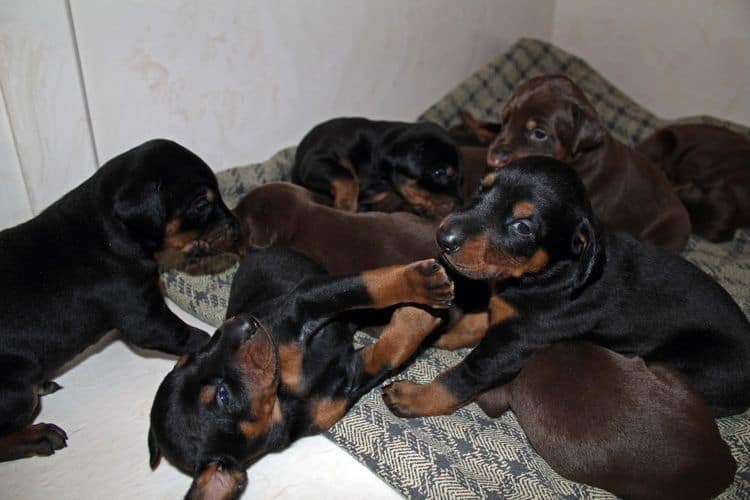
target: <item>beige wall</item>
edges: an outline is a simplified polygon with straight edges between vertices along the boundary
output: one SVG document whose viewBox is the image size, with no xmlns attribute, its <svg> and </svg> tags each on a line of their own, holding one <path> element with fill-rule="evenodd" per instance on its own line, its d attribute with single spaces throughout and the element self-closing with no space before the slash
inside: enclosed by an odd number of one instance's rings
<svg viewBox="0 0 750 500">
<path fill-rule="evenodd" d="M 218 171 L 237 164 L 263 160 L 279 148 L 296 143 L 312 125 L 332 116 L 353 114 L 392 119 L 411 119 L 522 35 L 547 39 L 583 57 L 626 92 L 664 117 L 706 113 L 750 124 L 750 0 L 531 0 L 380 0 L 288 0 L 268 1 L 224 0 L 207 3 L 196 0 L 0 0 L 0 178 L 0 229 L 36 213 L 93 172 L 97 163 L 154 136 L 170 137 L 197 151 Z"/>
<path fill-rule="evenodd" d="M 750 125 L 750 0 L 557 0 L 552 42 L 582 57 L 611 81 L 646 107 L 667 118 L 698 114 L 709 114 Z"/>
</svg>

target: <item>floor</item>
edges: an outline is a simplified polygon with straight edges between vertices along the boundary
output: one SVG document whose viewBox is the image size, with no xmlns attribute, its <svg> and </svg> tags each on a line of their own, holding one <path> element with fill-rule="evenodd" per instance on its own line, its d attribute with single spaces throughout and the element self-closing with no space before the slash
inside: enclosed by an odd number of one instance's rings
<svg viewBox="0 0 750 500">
<path fill-rule="evenodd" d="M 153 472 L 149 469 L 147 443 L 148 417 L 153 395 L 162 378 L 174 365 L 174 358 L 130 348 L 110 333 L 103 341 L 89 349 L 56 379 L 64 389 L 42 399 L 42 411 L 36 422 L 52 422 L 63 428 L 69 436 L 68 447 L 49 457 L 38 457 L 0 464 L 0 499 L 71 499 L 182 499 L 192 480 L 165 461 Z M 267 456 L 248 470 L 249 482 L 244 498 L 269 499 L 325 498 L 330 500 L 360 498 L 381 500 L 401 498 L 399 494 L 353 458 L 323 436 L 302 439 L 283 452 Z M 211 332 L 210 326 L 188 315 L 170 303 L 170 307 L 187 322 Z"/>
</svg>

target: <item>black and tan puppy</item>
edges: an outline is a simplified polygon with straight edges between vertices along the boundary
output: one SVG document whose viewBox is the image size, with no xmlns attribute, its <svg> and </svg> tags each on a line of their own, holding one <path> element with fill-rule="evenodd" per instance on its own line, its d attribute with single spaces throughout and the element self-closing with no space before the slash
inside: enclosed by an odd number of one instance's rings
<svg viewBox="0 0 750 500">
<path fill-rule="evenodd" d="M 428 384 L 419 385 L 401 380 L 384 389 L 384 399 L 396 414 L 409 417 L 450 413 L 489 389 L 510 381 L 537 352 L 560 340 L 586 339 L 625 355 L 642 357 L 646 362 L 665 362 L 681 371 L 717 416 L 733 415 L 750 407 L 750 323 L 726 291 L 702 271 L 681 258 L 663 252 L 624 233 L 606 231 L 596 224 L 582 181 L 568 165 L 548 157 L 528 157 L 512 163 L 487 177 L 487 186 L 468 207 L 447 217 L 437 234 L 448 265 L 465 276 L 493 281 L 495 292 L 490 301 L 490 327 L 479 345 L 461 362 Z"/>
<path fill-rule="evenodd" d="M 26 223 L 0 232 L 0 272 L 4 284 L 0 313 L 0 461 L 36 455 L 48 455 L 65 446 L 66 434 L 53 424 L 31 424 L 38 408 L 39 396 L 60 388 L 48 379 L 54 371 L 113 329 L 118 329 L 125 340 L 139 346 L 179 355 L 200 349 L 210 338 L 206 333 L 186 325 L 167 309 L 159 289 L 155 254 L 170 249 L 186 252 L 204 252 L 212 242 L 233 240 L 237 231 L 235 219 L 221 200 L 213 172 L 201 159 L 175 142 L 154 139 L 107 162 L 92 177 Z"/>
<path fill-rule="evenodd" d="M 692 389 L 684 376 L 668 365 L 657 363 L 646 365 L 641 358 L 624 356 L 589 342 L 574 341 L 556 343 L 535 355 L 512 382 L 480 395 L 475 401 L 490 416 L 499 416 L 507 410 L 512 409 L 530 442 L 551 467 L 566 478 L 605 489 L 623 498 L 644 500 L 669 498 L 706 499 L 715 497 L 732 483 L 737 465 L 727 445 L 721 438 L 715 420 L 700 396 Z"/>
<path fill-rule="evenodd" d="M 462 204 L 460 196 L 461 176 L 461 159 L 458 149 L 446 131 L 437 125 L 429 122 L 410 123 L 387 121 L 373 121 L 363 118 L 354 117 L 333 119 L 315 126 L 302 140 L 297 149 L 292 177 L 293 181 L 331 199 L 334 207 L 349 211 L 384 211 L 407 210 L 429 218 L 440 218 Z"/>
<path fill-rule="evenodd" d="M 439 320 L 427 311 L 412 305 L 398 309 L 376 343 L 356 351 L 351 343 L 355 329 L 349 322 L 336 318 L 337 314 L 350 309 L 381 308 L 404 303 L 446 308 L 453 298 L 453 286 L 444 269 L 433 259 L 373 270 L 347 276 L 330 277 L 322 267 L 294 251 L 282 247 L 253 252 L 244 259 L 233 282 L 227 314 L 230 319 L 219 328 L 209 344 L 198 353 L 182 358 L 159 386 L 152 409 L 149 445 L 151 466 L 155 468 L 162 454 L 180 469 L 195 477 L 187 498 L 236 498 L 246 485 L 246 467 L 266 454 L 281 450 L 300 437 L 321 432 L 339 420 L 360 397 L 411 357 L 426 335 Z"/>
</svg>

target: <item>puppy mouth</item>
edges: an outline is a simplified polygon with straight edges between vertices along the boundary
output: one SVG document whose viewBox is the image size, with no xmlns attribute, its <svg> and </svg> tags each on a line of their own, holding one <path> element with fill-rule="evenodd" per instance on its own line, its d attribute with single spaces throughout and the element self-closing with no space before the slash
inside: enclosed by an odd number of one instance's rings
<svg viewBox="0 0 750 500">
<path fill-rule="evenodd" d="M 209 256 L 224 253 L 238 253 L 237 246 L 239 239 L 239 233 L 231 224 L 227 223 L 201 234 L 193 240 L 188 242 L 180 251 L 194 257 Z"/>
<path fill-rule="evenodd" d="M 479 280 L 495 278 L 497 276 L 488 273 L 486 268 L 481 265 L 468 265 L 455 258 L 456 254 L 443 253 L 441 260 L 447 264 L 451 268 L 461 275 L 471 279 Z"/>
</svg>

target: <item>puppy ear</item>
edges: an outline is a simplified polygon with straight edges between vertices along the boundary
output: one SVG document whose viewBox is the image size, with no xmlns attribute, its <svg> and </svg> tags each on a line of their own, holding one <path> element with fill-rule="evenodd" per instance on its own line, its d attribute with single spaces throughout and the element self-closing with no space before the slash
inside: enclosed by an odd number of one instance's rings
<svg viewBox="0 0 750 500">
<path fill-rule="evenodd" d="M 600 267 L 601 255 L 601 250 L 596 231 L 592 223 L 588 217 L 584 217 L 579 223 L 571 239 L 571 250 L 574 255 L 578 257 L 578 268 L 574 280 L 573 294 L 577 295 L 593 277 L 596 271 Z"/>
<path fill-rule="evenodd" d="M 190 488 L 186 495 L 184 500 L 231 500 L 238 499 L 244 491 L 247 485 L 247 471 L 232 460 L 221 459 L 209 462 L 200 467 L 194 478 Z"/>
<path fill-rule="evenodd" d="M 658 132 L 652 135 L 636 148 L 649 158 L 653 162 L 658 163 L 673 154 L 677 144 L 677 139 L 673 131 L 666 129 Z"/>
<path fill-rule="evenodd" d="M 594 109 L 588 106 L 584 107 L 574 104 L 573 107 L 574 131 L 570 146 L 570 153 L 573 157 L 580 152 L 588 151 L 594 149 L 603 143 L 605 133 L 604 128 L 599 119 Z"/>
<path fill-rule="evenodd" d="M 113 208 L 114 214 L 126 227 L 134 239 L 149 246 L 157 246 L 164 236 L 164 228 L 166 224 L 166 216 L 157 184 L 153 182 L 145 182 L 134 179 L 124 186 L 116 193 Z"/>
<path fill-rule="evenodd" d="M 149 428 L 148 437 L 149 461 L 150 468 L 154 470 L 157 468 L 160 462 L 162 455 L 154 434 L 151 428 Z"/>
</svg>

